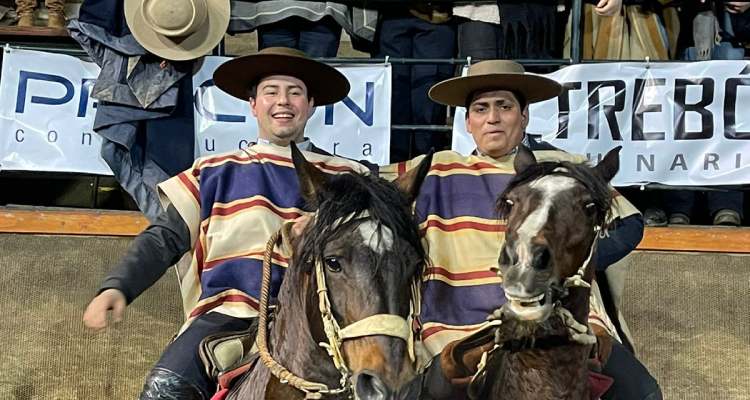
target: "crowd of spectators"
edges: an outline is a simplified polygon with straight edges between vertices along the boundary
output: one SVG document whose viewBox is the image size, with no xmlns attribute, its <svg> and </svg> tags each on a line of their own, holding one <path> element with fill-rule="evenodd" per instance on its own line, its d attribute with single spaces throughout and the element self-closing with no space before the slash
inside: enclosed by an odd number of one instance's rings
<svg viewBox="0 0 750 400">
<path fill-rule="evenodd" d="M 545 60 L 570 59 L 575 52 L 585 60 L 677 60 L 744 59 L 750 39 L 750 2 L 717 0 L 582 0 L 581 27 L 573 27 L 572 0 L 496 0 L 420 2 L 416 1 L 381 1 L 359 2 L 342 0 L 338 2 L 281 0 L 253 1 L 232 0 L 228 33 L 257 32 L 258 48 L 282 46 L 300 49 L 313 57 L 334 57 L 338 56 L 343 31 L 350 38 L 353 48 L 376 58 L 386 57 L 431 60 L 470 59 L 474 62 L 485 59 Z M 451 123 L 451 111 L 429 100 L 426 92 L 435 83 L 460 73 L 462 65 L 445 62 L 420 62 L 416 63 L 394 63 L 392 69 L 392 114 L 391 161 L 402 161 L 433 148 L 439 150 L 448 148 L 451 142 L 449 130 L 435 128 Z M 740 225 L 743 217 L 743 193 L 738 190 L 726 191 L 666 190 L 649 192 L 640 203 L 648 225 L 685 224 L 704 222 L 720 225 Z M 558 66 L 528 67 L 532 72 L 549 72 Z M 581 32 L 580 42 L 573 46 L 574 30 Z M 15 0 L 29 9 L 30 0 Z"/>
<path fill-rule="evenodd" d="M 414 2 L 383 2 L 381 6 L 365 11 L 340 3 L 322 3 L 279 0 L 256 3 L 268 5 L 265 11 L 276 10 L 275 17 L 251 27 L 258 30 L 258 47 L 282 45 L 298 48 L 314 56 L 331 57 L 337 53 L 342 27 L 351 36 L 354 48 L 380 58 L 385 56 L 418 59 L 449 59 L 453 58 L 541 60 L 571 58 L 572 26 L 571 0 L 514 0 L 422 3 Z M 679 60 L 744 59 L 750 35 L 750 2 L 710 0 L 584 0 L 583 5 L 580 55 L 587 60 Z M 656 226 L 705 222 L 717 225 L 741 225 L 743 210 L 743 194 L 740 190 L 718 190 L 713 191 L 679 190 L 648 191 L 641 202 L 647 225 Z M 428 100 L 427 89 L 435 83 L 460 72 L 453 64 L 393 64 L 392 124 L 397 125 L 442 125 L 450 121 L 450 111 Z M 450 139 L 444 131 L 426 129 L 406 131 L 393 129 L 391 144 L 391 161 L 400 161 L 433 148 L 441 149 L 449 147 Z M 288 13 L 290 3 L 298 3 L 297 11 L 282 15 L 281 9 Z M 245 8 L 243 15 L 259 11 Z M 244 18 L 234 12 L 234 19 Z"/>
</svg>

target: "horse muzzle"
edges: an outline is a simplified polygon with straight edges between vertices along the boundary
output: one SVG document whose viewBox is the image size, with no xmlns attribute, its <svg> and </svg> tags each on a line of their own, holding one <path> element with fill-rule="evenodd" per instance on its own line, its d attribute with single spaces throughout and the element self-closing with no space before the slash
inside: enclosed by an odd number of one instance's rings
<svg viewBox="0 0 750 400">
<path fill-rule="evenodd" d="M 360 400 L 417 400 L 421 392 L 421 377 L 417 377 L 407 383 L 397 390 L 393 390 L 387 386 L 379 376 L 373 373 L 366 371 L 356 374 L 353 378 L 355 399 Z"/>
</svg>

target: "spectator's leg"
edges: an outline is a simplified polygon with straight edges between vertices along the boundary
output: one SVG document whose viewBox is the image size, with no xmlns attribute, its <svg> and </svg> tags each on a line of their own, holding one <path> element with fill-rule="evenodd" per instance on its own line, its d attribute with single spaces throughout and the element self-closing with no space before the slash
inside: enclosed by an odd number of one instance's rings
<svg viewBox="0 0 750 400">
<path fill-rule="evenodd" d="M 602 372 L 614 379 L 613 385 L 601 399 L 606 399 L 648 400 L 662 400 L 662 395 L 661 390 L 656 380 L 641 362 L 620 343 L 615 342 L 608 360 L 604 366 Z"/>
<path fill-rule="evenodd" d="M 711 191 L 707 193 L 707 202 L 708 210 L 712 218 L 714 225 L 725 225 L 738 226 L 741 224 L 743 207 L 743 192 L 739 191 Z"/>
<path fill-rule="evenodd" d="M 685 190 L 666 190 L 663 194 L 665 209 L 670 221 L 670 224 L 689 224 L 692 217 L 692 212 L 694 205 L 697 192 Z"/>
<path fill-rule="evenodd" d="M 667 226 L 667 216 L 664 210 L 665 206 L 664 201 L 664 190 L 651 190 L 638 195 L 640 196 L 642 201 L 641 209 L 644 209 L 643 214 L 644 224 L 647 226 Z"/>
<path fill-rule="evenodd" d="M 418 64 L 413 67 L 412 74 L 411 101 L 412 123 L 420 125 L 441 125 L 445 123 L 446 109 L 429 99 L 428 92 L 431 86 L 454 75 L 455 66 L 448 64 L 431 65 L 427 64 Z M 413 57 L 418 58 L 447 59 L 455 57 L 456 30 L 452 24 L 433 24 L 414 17 L 414 24 L 417 29 L 413 39 Z M 443 132 L 426 131 L 422 132 L 415 132 L 415 146 L 413 155 L 425 153 L 431 149 L 441 150 L 448 144 L 447 135 Z"/>
<path fill-rule="evenodd" d="M 47 27 L 55 29 L 65 29 L 66 23 L 66 19 L 64 10 L 65 2 L 64 0 L 45 0 L 45 4 L 48 11 L 48 20 Z"/>
<path fill-rule="evenodd" d="M 412 57 L 412 17 L 403 15 L 386 14 L 381 17 L 380 24 L 377 31 L 378 35 L 376 42 L 377 52 L 372 56 L 377 58 L 392 57 Z M 392 64 L 392 89 L 391 112 L 391 123 L 394 125 L 411 123 L 411 98 L 409 94 L 411 86 L 411 67 L 403 64 Z M 391 130 L 391 150 L 390 155 L 392 163 L 406 160 L 410 158 L 410 132 Z"/>
<path fill-rule="evenodd" d="M 18 18 L 17 26 L 22 27 L 30 27 L 34 25 L 34 12 L 37 6 L 37 0 L 16 0 L 16 11 Z"/>
<path fill-rule="evenodd" d="M 306 21 L 299 18 L 291 17 L 278 22 L 261 26 L 257 28 L 258 42 L 258 49 L 261 50 L 270 47 L 285 47 L 299 49 L 299 26 L 304 25 Z"/>
<path fill-rule="evenodd" d="M 500 40 L 502 39 L 499 25 L 479 21 L 463 20 L 458 24 L 457 31 L 458 52 L 460 58 L 472 57 L 472 63 L 475 60 L 482 60 L 495 59 L 499 57 L 498 49 L 501 45 Z"/>
<path fill-rule="evenodd" d="M 299 49 L 303 51 L 310 57 L 336 57 L 339 47 L 342 28 L 332 17 L 325 17 L 319 21 L 310 22 L 304 26 L 299 35 Z"/>
<path fill-rule="evenodd" d="M 240 331 L 246 329 L 250 326 L 250 321 L 232 317 L 217 313 L 208 313 L 199 317 L 179 336 L 171 343 L 167 347 L 146 380 L 140 400 L 164 399 L 209 400 L 216 390 L 216 384 L 207 374 L 199 355 L 199 345 L 202 340 L 209 335 L 226 331 Z"/>
</svg>

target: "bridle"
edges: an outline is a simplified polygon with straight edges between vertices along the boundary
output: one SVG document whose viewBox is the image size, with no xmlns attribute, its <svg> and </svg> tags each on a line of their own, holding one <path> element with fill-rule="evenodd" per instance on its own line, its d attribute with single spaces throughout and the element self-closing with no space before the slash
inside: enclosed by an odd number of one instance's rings
<svg viewBox="0 0 750 400">
<path fill-rule="evenodd" d="M 419 333 L 412 329 L 412 324 L 400 315 L 390 314 L 376 314 L 357 321 L 342 328 L 333 315 L 324 270 L 323 260 L 319 257 L 314 260 L 315 282 L 317 287 L 318 305 L 327 341 L 319 343 L 327 352 L 340 375 L 339 387 L 329 388 L 326 384 L 308 381 L 293 374 L 272 357 L 268 349 L 267 340 L 268 302 L 270 289 L 271 273 L 271 260 L 274 247 L 281 237 L 281 229 L 269 239 L 265 250 L 263 266 L 263 274 L 259 310 L 259 325 L 256 341 L 261 361 L 281 383 L 287 384 L 305 393 L 305 399 L 320 399 L 325 395 L 345 395 L 349 398 L 354 398 L 355 394 L 350 381 L 352 374 L 342 355 L 341 348 L 344 341 L 363 337 L 381 335 L 399 338 L 406 342 L 411 360 L 415 363 L 414 343 L 419 337 Z M 420 282 L 418 276 L 411 282 L 411 313 L 409 317 L 413 322 L 418 318 L 420 311 Z M 333 230 L 351 221 L 371 218 L 366 210 L 337 219 L 329 229 Z"/>
</svg>

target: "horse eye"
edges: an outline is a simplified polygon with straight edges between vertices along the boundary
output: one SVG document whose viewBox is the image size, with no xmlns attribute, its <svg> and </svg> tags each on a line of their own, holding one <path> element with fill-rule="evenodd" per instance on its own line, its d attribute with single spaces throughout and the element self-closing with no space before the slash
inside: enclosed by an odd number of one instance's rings
<svg viewBox="0 0 750 400">
<path fill-rule="evenodd" d="M 596 204 L 593 202 L 587 202 L 584 207 L 586 211 L 586 213 L 591 214 L 595 212 L 596 210 Z"/>
<path fill-rule="evenodd" d="M 323 260 L 326 266 L 330 271 L 335 273 L 339 272 L 343 269 L 342 268 L 337 258 L 335 257 L 327 257 Z"/>
<path fill-rule="evenodd" d="M 511 207 L 515 204 L 514 203 L 512 200 L 506 198 L 505 200 L 504 200 L 507 205 Z"/>
</svg>

